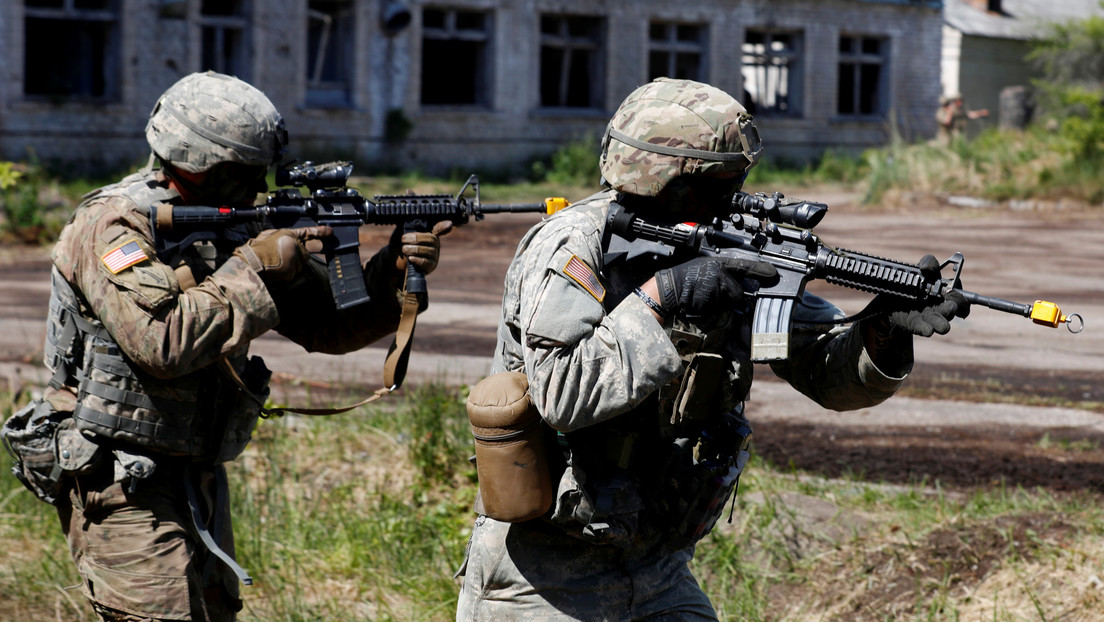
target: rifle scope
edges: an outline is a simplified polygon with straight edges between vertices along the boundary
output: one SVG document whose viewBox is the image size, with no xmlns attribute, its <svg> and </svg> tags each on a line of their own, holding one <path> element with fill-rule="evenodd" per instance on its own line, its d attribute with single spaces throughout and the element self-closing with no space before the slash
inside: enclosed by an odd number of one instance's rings
<svg viewBox="0 0 1104 622">
<path fill-rule="evenodd" d="M 759 218 L 764 218 L 775 223 L 789 225 L 804 229 L 812 229 L 823 219 L 829 207 L 823 203 L 807 201 L 785 201 L 783 193 L 775 192 L 769 196 L 762 194 L 753 195 L 742 192 L 738 192 L 734 195 L 732 203 L 734 212 L 746 214 Z"/>
<path fill-rule="evenodd" d="M 275 179 L 276 186 L 291 186 L 298 187 L 305 186 L 311 191 L 327 188 L 339 188 L 346 185 L 351 174 L 353 166 L 351 162 L 336 161 L 316 165 L 308 161 L 301 164 L 292 163 L 276 170 Z"/>
</svg>

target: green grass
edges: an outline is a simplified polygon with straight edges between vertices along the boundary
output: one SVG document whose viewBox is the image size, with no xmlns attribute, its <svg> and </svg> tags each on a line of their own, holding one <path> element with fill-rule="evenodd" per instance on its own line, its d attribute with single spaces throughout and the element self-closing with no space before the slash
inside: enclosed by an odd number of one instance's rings
<svg viewBox="0 0 1104 622">
<path fill-rule="evenodd" d="M 1034 125 L 1023 131 L 990 129 L 971 141 L 960 139 L 948 146 L 926 143 L 908 144 L 894 137 L 886 147 L 866 151 L 863 184 L 866 202 L 877 203 L 895 193 L 961 194 L 995 201 L 1026 200 L 1060 201 L 1071 200 L 1099 206 L 1104 203 L 1104 159 L 1080 156 L 1062 135 L 1039 125 Z"/>
<path fill-rule="evenodd" d="M 851 619 L 944 620 L 951 619 L 1028 620 L 1057 618 L 1074 608 L 1104 604 L 1090 580 L 1104 564 L 1104 506 L 1098 492 L 1063 493 L 1011 488 L 946 491 L 936 481 L 890 486 L 853 477 L 833 481 L 771 465 L 755 457 L 745 473 L 731 519 L 725 513 L 716 530 L 701 543 L 691 566 L 724 619 L 759 620 Z M 229 466 L 239 559 L 257 583 L 244 589 L 243 621 L 451 620 L 459 583 L 452 577 L 462 560 L 476 487 L 462 389 L 428 385 L 344 415 L 320 418 L 284 418 L 263 421 L 245 454 Z M 79 582 L 51 508 L 36 500 L 8 473 L 7 455 L 0 460 L 0 544 L 6 552 L 0 571 L 0 610 L 21 619 L 93 620 L 88 606 L 71 586 Z M 11 412 L 10 396 L 0 396 L 3 413 Z"/>
</svg>

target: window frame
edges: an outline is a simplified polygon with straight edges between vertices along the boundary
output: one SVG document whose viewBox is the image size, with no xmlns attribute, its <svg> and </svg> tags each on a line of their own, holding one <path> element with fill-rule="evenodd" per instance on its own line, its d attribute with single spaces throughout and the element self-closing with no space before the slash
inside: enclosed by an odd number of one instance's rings
<svg viewBox="0 0 1104 622">
<path fill-rule="evenodd" d="M 538 107 L 543 111 L 553 111 L 560 114 L 578 112 L 583 114 L 604 109 L 605 94 L 607 35 L 608 20 L 605 16 L 570 13 L 541 13 L 539 17 L 538 86 Z M 585 66 L 589 78 L 585 105 L 570 105 L 573 59 L 580 51 L 586 53 Z M 546 48 L 553 48 L 565 53 L 560 57 L 557 78 L 555 103 L 545 103 L 545 84 Z M 580 23 L 594 26 L 590 36 L 571 35 L 571 25 Z M 558 27 L 556 33 L 545 33 L 545 19 L 558 20 Z"/>
<path fill-rule="evenodd" d="M 23 68 L 21 95 L 25 100 L 62 100 L 79 102 L 102 103 L 119 102 L 122 96 L 121 77 L 123 52 L 122 31 L 122 0 L 104 0 L 105 8 L 78 8 L 75 0 L 59 0 L 60 6 L 29 6 L 27 2 L 23 2 Z M 91 86 L 77 87 L 65 92 L 28 92 L 28 75 L 38 73 L 30 63 L 40 57 L 34 50 L 30 49 L 29 20 L 93 24 L 103 28 L 97 34 L 102 36 L 102 41 L 98 41 L 102 54 L 96 67 L 96 58 L 88 59 L 84 53 L 70 53 L 81 63 L 90 63 L 71 70 L 79 76 L 87 76 L 91 73 Z M 52 76 L 54 66 L 44 68 L 47 74 Z M 100 82 L 102 86 L 96 87 L 95 82 Z"/>
<path fill-rule="evenodd" d="M 709 46 L 709 24 L 705 22 L 698 22 L 674 20 L 653 19 L 648 22 L 647 51 L 647 64 L 648 80 L 663 76 L 678 79 L 689 79 L 705 83 L 709 74 L 708 56 Z M 697 71 L 695 76 L 681 75 L 678 69 L 680 55 L 693 55 L 697 57 Z M 653 57 L 657 53 L 665 56 L 665 72 L 658 74 L 653 70 Z M 679 27 L 692 27 L 697 31 L 696 38 L 692 41 L 681 39 L 679 35 Z M 664 31 L 662 40 L 654 38 L 652 30 L 657 27 L 662 27 Z"/>
<path fill-rule="evenodd" d="M 204 12 L 204 2 L 200 2 L 197 22 L 200 39 L 200 71 L 212 70 L 217 72 L 235 76 L 247 82 L 251 82 L 252 70 L 252 38 L 253 4 L 251 0 L 235 0 L 239 11 L 232 15 L 217 15 Z M 226 50 L 227 34 L 232 31 L 237 31 L 238 36 L 237 47 L 228 57 Z M 214 63 L 207 62 L 207 33 L 212 33 L 214 40 Z M 217 0 L 223 2 L 229 0 Z"/>
<path fill-rule="evenodd" d="M 889 106 L 890 38 L 885 35 L 849 33 L 841 33 L 838 42 L 837 78 L 836 85 L 837 92 L 835 112 L 838 117 L 849 119 L 882 119 L 888 114 Z M 876 83 L 867 99 L 862 96 L 868 91 L 863 87 L 869 80 L 864 74 L 864 69 L 877 67 Z M 848 83 L 852 89 L 851 97 L 852 111 L 843 111 L 845 78 L 845 70 L 852 74 Z M 875 53 L 864 51 L 865 43 L 877 41 L 879 50 Z M 869 111 L 864 110 L 864 99 L 873 101 Z M 850 50 L 844 51 L 843 46 L 845 39 L 852 43 Z"/>
<path fill-rule="evenodd" d="M 306 38 L 304 107 L 314 109 L 348 109 L 354 107 L 354 88 L 357 69 L 356 48 L 357 27 L 355 0 L 308 0 L 306 18 Z M 313 21 L 323 22 L 322 31 L 316 42 Z M 317 4 L 326 4 L 335 8 L 335 12 L 329 13 L 314 8 Z M 324 75 L 329 70 L 339 75 L 334 79 L 324 79 Z M 330 60 L 337 65 L 328 69 Z M 329 59 L 332 50 L 334 59 Z"/>
<path fill-rule="evenodd" d="M 805 64 L 804 60 L 805 40 L 805 31 L 801 29 L 777 28 L 746 28 L 741 46 L 741 74 L 744 94 L 741 98 L 742 103 L 757 117 L 793 118 L 803 118 L 805 114 L 804 87 Z M 753 98 L 748 82 L 753 82 L 749 74 L 757 69 L 762 69 L 761 80 L 754 83 L 772 96 L 776 102 L 772 105 L 764 106 L 766 98 L 761 94 Z M 772 43 L 782 36 L 790 37 L 792 44 L 786 50 L 772 50 Z M 762 35 L 761 51 L 748 50 L 749 43 L 748 34 Z M 772 81 L 771 75 L 779 72 L 773 71 L 780 67 L 785 67 L 785 80 L 776 77 L 772 80 L 779 86 L 771 90 L 768 86 Z M 762 62 L 748 65 L 748 57 L 758 57 Z M 784 97 L 785 106 L 779 106 L 778 99 Z M 775 63 L 777 59 L 787 60 L 782 65 Z M 786 89 L 784 94 L 779 91 L 784 82 Z"/>
<path fill-rule="evenodd" d="M 493 107 L 494 77 L 494 38 L 495 16 L 493 10 L 441 5 L 428 5 L 422 7 L 422 46 L 421 65 L 419 77 L 419 106 L 431 109 L 446 107 L 477 108 L 484 109 Z M 427 39 L 440 42 L 475 43 L 477 48 L 474 54 L 474 65 L 471 69 L 471 78 L 474 83 L 471 101 L 425 101 L 426 87 Z M 479 14 L 483 19 L 482 30 L 458 27 L 458 16 L 464 14 Z M 444 28 L 426 27 L 425 16 L 427 11 L 439 11 L 444 13 Z"/>
</svg>

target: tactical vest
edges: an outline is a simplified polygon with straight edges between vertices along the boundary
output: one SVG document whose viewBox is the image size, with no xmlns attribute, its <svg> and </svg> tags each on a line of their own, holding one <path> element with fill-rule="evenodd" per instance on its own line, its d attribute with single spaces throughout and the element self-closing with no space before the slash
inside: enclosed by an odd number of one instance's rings
<svg viewBox="0 0 1104 622">
<path fill-rule="evenodd" d="M 144 372 L 125 356 L 100 322 L 81 316 L 76 294 L 55 269 L 47 324 L 44 363 L 53 374 L 52 385 L 75 387 L 78 397 L 73 415 L 78 429 L 100 438 L 126 442 L 155 452 L 209 459 L 219 462 L 232 460 L 240 454 L 248 443 L 260 412 L 260 405 L 213 366 L 173 379 L 159 379 Z M 229 361 L 252 394 L 262 400 L 269 394 L 267 384 L 270 374 L 259 357 L 242 357 Z"/>
<path fill-rule="evenodd" d="M 238 457 L 248 443 L 268 391 L 269 372 L 259 357 L 238 356 L 227 360 L 249 391 L 244 391 L 216 364 L 177 378 L 159 379 L 141 370 L 122 351 L 100 321 L 81 311 L 87 307 L 55 266 L 53 271 L 43 362 L 52 373 L 51 386 L 69 386 L 77 391 L 77 406 L 72 414 L 78 429 L 97 438 L 126 442 L 154 452 L 188 456 L 222 462 Z M 139 206 L 168 198 L 165 191 L 138 174 L 89 196 L 117 193 L 127 194 Z"/>
<path fill-rule="evenodd" d="M 752 367 L 749 357 L 718 346 L 729 339 L 722 329 L 706 334 L 693 327 L 675 322 L 667 331 L 684 361 L 684 373 L 628 413 L 587 428 L 558 435 L 558 445 L 563 449 L 565 463 L 551 520 L 572 535 L 594 543 L 630 546 L 642 539 L 658 539 L 675 551 L 700 540 L 711 531 L 736 489 L 738 479 L 748 459 L 751 428 L 743 413 L 743 400 L 751 383 Z M 652 247 L 635 249 L 629 240 L 614 239 L 608 235 L 602 235 L 606 264 L 598 267 L 607 286 L 606 311 L 612 310 L 638 285 L 664 266 Z M 677 263 L 679 259 L 671 257 L 667 263 Z"/>
</svg>

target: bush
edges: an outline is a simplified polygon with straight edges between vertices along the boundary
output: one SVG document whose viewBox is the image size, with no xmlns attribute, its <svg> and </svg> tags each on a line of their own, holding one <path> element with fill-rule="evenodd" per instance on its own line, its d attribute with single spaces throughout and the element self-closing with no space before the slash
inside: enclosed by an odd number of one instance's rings
<svg viewBox="0 0 1104 622">
<path fill-rule="evenodd" d="M 0 231 L 24 243 L 39 243 L 49 240 L 59 231 L 60 227 L 50 228 L 49 223 L 57 223 L 57 218 L 50 219 L 49 210 L 59 206 L 60 200 L 57 183 L 47 179 L 41 169 L 37 167 L 4 162 L 0 166 L 0 211 L 4 218 Z"/>
<path fill-rule="evenodd" d="M 596 186 L 599 175 L 599 143 L 592 135 L 566 143 L 553 152 L 549 161 L 540 160 L 533 163 L 532 170 L 534 181 L 547 181 L 558 185 L 571 186 Z"/>
</svg>

